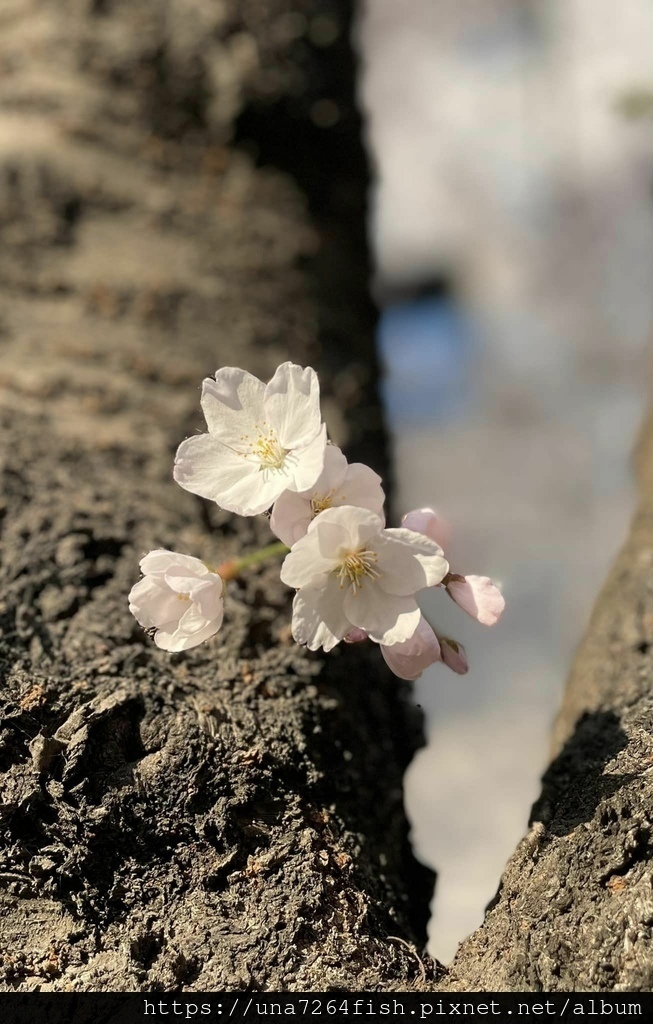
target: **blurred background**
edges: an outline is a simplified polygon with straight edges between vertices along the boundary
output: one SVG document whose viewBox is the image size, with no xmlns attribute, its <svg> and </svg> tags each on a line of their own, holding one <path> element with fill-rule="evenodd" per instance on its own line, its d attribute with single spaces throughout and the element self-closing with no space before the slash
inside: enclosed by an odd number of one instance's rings
<svg viewBox="0 0 653 1024">
<path fill-rule="evenodd" d="M 594 598 L 623 539 L 633 507 L 630 455 L 649 386 L 653 267 L 653 4 L 648 0 L 418 0 L 368 0 L 357 31 L 365 69 L 361 89 L 377 176 L 371 228 L 376 257 L 376 292 L 383 309 L 379 335 L 396 471 L 395 516 L 427 504 L 439 510 L 453 527 L 448 557 L 454 571 L 490 575 L 503 586 L 508 610 L 492 631 L 470 620 L 441 593 L 429 594 L 423 607 L 433 623 L 465 644 L 471 667 L 465 678 L 435 667 L 416 686 L 416 698 L 428 715 L 429 741 L 408 772 L 408 804 L 418 855 L 439 872 L 429 948 L 446 963 L 461 940 L 480 923 L 503 866 L 524 830 L 546 760 L 550 728 L 575 648 L 583 633 Z"/>
</svg>

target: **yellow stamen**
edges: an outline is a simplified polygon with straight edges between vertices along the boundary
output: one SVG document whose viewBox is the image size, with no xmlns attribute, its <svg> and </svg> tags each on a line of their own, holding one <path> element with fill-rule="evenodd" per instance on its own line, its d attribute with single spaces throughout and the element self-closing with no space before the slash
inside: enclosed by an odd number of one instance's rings
<svg viewBox="0 0 653 1024">
<path fill-rule="evenodd" d="M 312 518 L 315 518 L 319 514 L 327 509 L 331 508 L 333 503 L 333 491 L 331 490 L 324 495 L 320 496 L 315 492 L 311 500 L 311 506 Z"/>
<path fill-rule="evenodd" d="M 246 441 L 249 453 L 259 459 L 261 469 L 278 469 L 282 466 L 288 451 L 281 446 L 276 436 L 275 431 L 264 422 L 262 425 L 256 424 L 254 428 L 258 436 L 252 441 L 248 435 L 244 435 L 241 439 Z"/>
<path fill-rule="evenodd" d="M 345 556 L 336 572 L 339 579 L 341 590 L 345 585 L 347 581 L 351 584 L 355 595 L 362 587 L 366 576 L 373 580 L 380 577 L 381 573 L 376 569 L 374 564 L 377 560 L 377 552 L 365 549 L 350 553 Z"/>
</svg>

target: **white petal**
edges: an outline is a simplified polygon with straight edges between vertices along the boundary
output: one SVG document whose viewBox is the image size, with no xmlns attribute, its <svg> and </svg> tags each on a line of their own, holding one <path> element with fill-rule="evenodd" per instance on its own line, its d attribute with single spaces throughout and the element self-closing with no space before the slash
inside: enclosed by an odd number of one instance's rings
<svg viewBox="0 0 653 1024">
<path fill-rule="evenodd" d="M 323 468 L 315 483 L 304 490 L 298 492 L 303 499 L 309 502 L 314 498 L 318 499 L 326 497 L 332 491 L 340 491 L 347 472 L 347 461 L 340 449 L 333 445 L 327 443 L 324 452 Z M 325 435 L 326 437 L 326 426 L 324 426 Z"/>
<path fill-rule="evenodd" d="M 347 474 L 348 470 L 347 460 L 340 448 L 332 444 L 327 444 L 325 452 L 323 470 L 314 487 L 318 497 L 326 495 L 329 491 L 340 490 Z"/>
<path fill-rule="evenodd" d="M 319 399 L 319 382 L 315 372 L 311 367 L 303 368 L 289 361 L 280 365 L 265 389 L 265 418 L 272 426 L 282 447 L 289 449 L 303 447 L 313 440 L 320 428 L 321 422 Z"/>
<path fill-rule="evenodd" d="M 178 595 L 189 595 L 198 584 L 198 577 L 194 575 L 189 576 L 185 567 L 172 567 L 163 578 L 167 587 L 174 593 Z"/>
<path fill-rule="evenodd" d="M 449 566 L 438 544 L 424 536 L 405 529 L 385 529 L 374 543 L 374 548 L 378 556 L 376 567 L 380 574 L 378 585 L 389 594 L 410 595 L 423 588 L 439 584 L 449 570 Z"/>
<path fill-rule="evenodd" d="M 343 639 L 350 628 L 350 624 L 343 610 L 343 594 L 336 577 L 330 576 L 324 586 L 305 586 L 295 596 L 293 603 L 292 631 L 294 639 L 299 643 L 304 644 L 311 650 L 317 650 L 321 647 L 327 652 Z"/>
<path fill-rule="evenodd" d="M 323 513 L 314 520 L 315 526 L 312 531 L 317 536 L 320 553 L 324 558 L 332 559 L 339 565 L 342 558 L 351 548 L 351 541 L 349 532 L 342 524 L 326 521 Z"/>
<path fill-rule="evenodd" d="M 291 547 L 302 537 L 306 534 L 312 518 L 312 511 L 310 500 L 295 492 L 287 490 L 275 501 L 270 520 L 270 529 L 286 546 Z"/>
<path fill-rule="evenodd" d="M 313 439 L 307 446 L 290 451 L 284 460 L 284 468 L 289 474 L 288 489 L 295 491 L 302 492 L 313 488 L 323 469 L 327 443 L 326 425 L 322 425 Z"/>
<path fill-rule="evenodd" d="M 291 587 L 298 588 L 309 585 L 318 576 L 323 577 L 337 568 L 338 560 L 333 557 L 326 557 L 321 553 L 318 535 L 315 531 L 310 531 L 297 542 L 282 563 L 280 574 L 281 581 Z"/>
<path fill-rule="evenodd" d="M 395 675 L 406 680 L 416 680 L 427 667 L 441 659 L 440 645 L 436 636 L 428 623 L 422 615 L 417 629 L 411 638 L 403 642 L 391 646 L 381 645 L 381 652 L 386 662 Z"/>
<path fill-rule="evenodd" d="M 407 640 L 413 635 L 419 624 L 421 613 L 413 597 L 391 595 L 381 590 L 375 583 L 366 579 L 361 587 L 355 592 L 353 588 L 347 589 L 344 604 L 344 610 L 351 624 L 366 630 L 373 641 L 390 646 Z"/>
<path fill-rule="evenodd" d="M 258 463 L 245 458 L 214 439 L 212 435 L 204 434 L 183 441 L 177 452 L 173 473 L 174 478 L 184 489 L 214 501 L 224 509 L 244 516 L 255 515 L 266 510 L 288 486 L 288 477 L 285 470 L 261 469 Z"/>
<path fill-rule="evenodd" d="M 163 631 L 157 632 L 154 639 L 157 646 L 162 649 L 171 652 L 180 652 L 198 646 L 219 631 L 221 623 L 211 621 L 205 623 L 202 628 L 192 633 L 188 633 L 185 629 L 180 628 L 170 634 Z"/>
<path fill-rule="evenodd" d="M 201 560 L 193 556 L 186 555 L 164 549 L 157 549 L 150 552 L 141 559 L 140 564 L 141 572 L 145 575 L 163 575 L 174 566 L 184 566 L 189 575 L 205 575 L 208 571 Z"/>
<path fill-rule="evenodd" d="M 223 581 L 214 573 L 215 579 L 196 584 L 191 593 L 191 599 L 196 606 L 200 615 L 209 620 L 217 621 L 220 626 L 223 618 Z"/>
<path fill-rule="evenodd" d="M 347 534 L 348 540 L 346 546 L 348 550 L 359 550 L 380 533 L 383 527 L 383 518 L 366 509 L 347 505 L 327 509 L 312 521 L 309 532 L 316 529 L 317 525 L 329 523 L 343 527 Z"/>
<path fill-rule="evenodd" d="M 246 442 L 242 439 L 246 435 L 253 436 L 255 424 L 262 425 L 265 418 L 264 406 L 265 386 L 260 380 L 244 370 L 233 367 L 224 367 L 216 373 L 215 379 L 207 378 L 203 381 L 201 403 L 209 431 L 213 435 L 223 443 L 239 451 L 246 451 Z"/>
<path fill-rule="evenodd" d="M 171 593 L 164 583 L 155 578 L 146 576 L 133 586 L 129 595 L 129 607 L 131 612 L 140 624 L 146 629 L 158 627 L 172 621 L 177 622 L 183 613 L 183 609 L 176 594 Z"/>
<path fill-rule="evenodd" d="M 334 503 L 356 506 L 368 509 L 382 517 L 385 498 L 381 477 L 365 464 L 355 463 L 348 467 L 345 478 L 334 497 Z"/>
</svg>

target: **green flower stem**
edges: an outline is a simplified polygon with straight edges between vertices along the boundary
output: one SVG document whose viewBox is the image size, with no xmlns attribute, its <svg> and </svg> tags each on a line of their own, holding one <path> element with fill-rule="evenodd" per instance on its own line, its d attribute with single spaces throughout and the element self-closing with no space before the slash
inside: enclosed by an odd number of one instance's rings
<svg viewBox="0 0 653 1024">
<path fill-rule="evenodd" d="M 286 545 L 281 542 L 275 542 L 240 558 L 231 560 L 222 564 L 215 571 L 225 580 L 232 579 L 238 576 L 244 570 L 274 557 L 282 556 L 288 553 L 290 549 Z"/>
</svg>

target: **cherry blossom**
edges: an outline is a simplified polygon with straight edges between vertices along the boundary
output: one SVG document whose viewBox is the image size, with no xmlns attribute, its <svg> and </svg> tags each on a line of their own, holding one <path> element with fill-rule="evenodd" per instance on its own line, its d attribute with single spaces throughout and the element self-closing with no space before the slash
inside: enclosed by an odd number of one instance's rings
<svg viewBox="0 0 653 1024">
<path fill-rule="evenodd" d="M 293 603 L 293 637 L 311 650 L 330 650 L 355 627 L 365 630 L 374 642 L 390 646 L 408 640 L 417 630 L 421 614 L 415 598 L 416 591 L 438 584 L 449 570 L 438 543 L 407 529 L 384 529 L 384 519 L 367 509 L 346 505 L 325 510 L 310 523 L 306 535 L 296 542 L 281 568 L 281 581 L 298 590 Z"/>
<path fill-rule="evenodd" d="M 223 621 L 223 579 L 197 558 L 163 549 L 158 549 L 148 553 L 139 564 L 144 577 L 132 587 L 129 597 L 129 609 L 145 630 L 154 630 L 154 641 L 158 647 L 171 652 L 179 652 L 199 645 L 218 631 Z"/>
<path fill-rule="evenodd" d="M 304 492 L 315 484 L 323 469 L 326 444 L 326 427 L 322 424 L 319 403 L 319 382 L 314 370 L 287 362 L 280 365 L 267 385 L 243 369 L 225 367 L 203 382 L 201 403 L 209 432 L 186 440 L 178 447 L 173 474 L 176 481 L 185 489 L 215 502 L 224 509 L 246 516 L 258 514 L 268 509 L 285 490 Z"/>
<path fill-rule="evenodd" d="M 274 504 L 270 524 L 273 533 L 289 547 L 305 535 L 312 520 L 319 514 L 329 508 L 344 505 L 351 505 L 366 508 L 381 516 L 385 499 L 381 478 L 366 465 L 359 463 L 349 464 L 340 449 L 330 443 L 326 448 L 323 471 L 311 488 L 301 492 L 285 491 Z"/>
<path fill-rule="evenodd" d="M 441 583 L 451 598 L 466 612 L 482 624 L 490 626 L 496 624 L 505 607 L 505 600 L 499 589 L 489 577 L 472 575 L 464 576 L 450 572 Z M 428 537 L 444 546 L 448 535 L 447 523 L 430 508 L 413 510 L 402 518 L 402 525 Z"/>
</svg>

